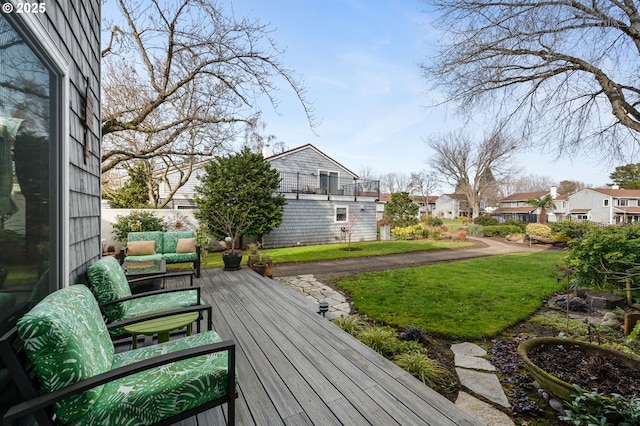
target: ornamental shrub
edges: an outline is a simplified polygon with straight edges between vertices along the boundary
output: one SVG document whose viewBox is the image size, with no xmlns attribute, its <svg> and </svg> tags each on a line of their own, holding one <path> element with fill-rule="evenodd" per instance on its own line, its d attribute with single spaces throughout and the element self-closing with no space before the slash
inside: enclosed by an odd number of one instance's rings
<svg viewBox="0 0 640 426">
<path fill-rule="evenodd" d="M 466 231 L 468 235 L 473 236 L 484 236 L 483 232 L 484 226 L 474 224 L 472 225 L 467 226 Z"/>
<path fill-rule="evenodd" d="M 527 235 L 537 237 L 548 238 L 551 234 L 551 229 L 548 225 L 535 223 L 531 223 L 526 226 L 525 231 Z"/>
<path fill-rule="evenodd" d="M 424 238 L 425 234 L 425 230 L 423 229 L 422 225 L 418 224 L 410 226 L 402 227 L 395 227 L 391 229 L 391 235 L 395 238 L 400 240 L 413 239 L 417 239 Z"/>
<path fill-rule="evenodd" d="M 120 215 L 116 216 L 116 222 L 113 226 L 113 234 L 115 239 L 119 241 L 126 241 L 129 232 L 158 231 L 167 231 L 167 226 L 163 218 L 159 218 L 151 211 L 132 211 L 129 215 L 123 216 Z"/>
<path fill-rule="evenodd" d="M 552 234 L 561 233 L 565 235 L 572 240 L 578 239 L 583 237 L 589 233 L 589 232 L 597 227 L 591 223 L 587 222 L 562 221 L 560 222 L 551 222 L 546 224 L 552 229 Z"/>
<path fill-rule="evenodd" d="M 636 397 L 629 397 L 616 394 L 607 395 L 596 392 L 587 392 L 575 385 L 573 386 L 577 393 L 572 395 L 573 399 L 571 402 L 565 402 L 565 415 L 558 418 L 575 425 L 636 425 L 640 423 L 640 398 Z"/>
<path fill-rule="evenodd" d="M 498 225 L 499 221 L 495 218 L 487 214 L 478 217 L 473 220 L 474 224 L 484 226 L 489 226 Z"/>
<path fill-rule="evenodd" d="M 602 286 L 608 283 L 616 287 L 621 287 L 626 285 L 620 281 L 628 271 L 640 262 L 640 225 L 629 225 L 624 227 L 612 226 L 594 228 L 582 238 L 572 241 L 570 253 L 567 258 L 568 266 L 574 269 L 576 282 L 580 285 L 591 285 Z"/>
<path fill-rule="evenodd" d="M 520 220 L 508 220 L 503 223 L 505 225 L 517 226 L 520 230 L 520 233 L 524 234 L 528 223 L 524 221 Z"/>
<path fill-rule="evenodd" d="M 503 238 L 507 236 L 512 234 L 516 234 L 520 233 L 520 229 L 516 226 L 510 225 L 495 225 L 491 226 L 484 226 L 482 232 L 484 236 L 491 237 L 501 237 Z"/>
<path fill-rule="evenodd" d="M 443 221 L 441 218 L 426 214 L 421 216 L 421 221 L 427 226 L 441 226 L 443 225 Z"/>
</svg>

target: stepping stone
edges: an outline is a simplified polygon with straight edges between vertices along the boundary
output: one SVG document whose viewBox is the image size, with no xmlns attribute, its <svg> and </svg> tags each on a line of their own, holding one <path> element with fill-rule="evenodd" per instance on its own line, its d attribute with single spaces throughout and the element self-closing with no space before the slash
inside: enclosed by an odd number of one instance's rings
<svg viewBox="0 0 640 426">
<path fill-rule="evenodd" d="M 455 366 L 479 370 L 490 371 L 496 371 L 496 367 L 492 365 L 489 361 L 481 357 L 486 355 L 487 353 L 484 349 L 477 345 L 472 343 L 460 343 L 451 345 L 451 349 L 454 354 L 454 358 Z"/>
<path fill-rule="evenodd" d="M 497 376 L 493 374 L 476 371 L 463 368 L 455 368 L 456 372 L 460 380 L 461 385 L 470 390 L 470 391 L 506 408 L 510 407 L 509 403 Z"/>
<path fill-rule="evenodd" d="M 480 400 L 465 392 L 459 392 L 459 394 L 455 404 L 464 411 L 472 415 L 486 425 L 499 426 L 514 426 L 515 424 L 509 417 L 508 415 L 498 410 L 490 404 Z"/>
</svg>

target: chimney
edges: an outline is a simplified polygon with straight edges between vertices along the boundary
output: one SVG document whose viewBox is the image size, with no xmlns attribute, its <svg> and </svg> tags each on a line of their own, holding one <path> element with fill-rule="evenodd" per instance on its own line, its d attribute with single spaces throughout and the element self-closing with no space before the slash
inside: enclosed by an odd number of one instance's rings
<svg viewBox="0 0 640 426">
<path fill-rule="evenodd" d="M 613 185 L 611 185 L 611 189 L 618 190 L 616 189 L 620 189 L 619 185 L 615 184 Z"/>
<path fill-rule="evenodd" d="M 557 187 L 555 186 L 551 186 L 550 191 L 550 193 L 552 197 L 552 199 L 556 199 L 557 195 Z"/>
<path fill-rule="evenodd" d="M 265 144 L 264 145 L 262 151 L 263 157 L 266 158 L 267 158 L 274 155 L 273 151 L 270 146 L 271 145 Z"/>
</svg>

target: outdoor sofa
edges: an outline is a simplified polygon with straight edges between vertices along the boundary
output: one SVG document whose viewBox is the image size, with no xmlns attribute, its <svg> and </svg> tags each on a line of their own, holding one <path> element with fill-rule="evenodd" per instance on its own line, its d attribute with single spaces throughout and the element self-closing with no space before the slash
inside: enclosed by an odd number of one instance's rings
<svg viewBox="0 0 640 426">
<path fill-rule="evenodd" d="M 175 231 L 171 232 L 153 231 L 147 231 L 145 232 L 129 232 L 127 238 L 127 247 L 122 250 L 120 255 L 120 259 L 125 262 L 142 262 L 155 261 L 163 259 L 168 264 L 183 263 L 192 262 L 196 277 L 200 278 L 201 258 L 200 260 L 201 248 L 197 242 L 196 233 L 192 231 Z"/>
</svg>

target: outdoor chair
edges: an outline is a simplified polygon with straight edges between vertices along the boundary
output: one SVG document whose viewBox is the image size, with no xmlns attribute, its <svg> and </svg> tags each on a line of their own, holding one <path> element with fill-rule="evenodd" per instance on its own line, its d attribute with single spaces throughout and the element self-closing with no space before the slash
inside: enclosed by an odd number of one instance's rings
<svg viewBox="0 0 640 426">
<path fill-rule="evenodd" d="M 215 332 L 209 331 L 160 344 L 124 352 L 116 353 L 97 301 L 87 287 L 80 284 L 59 290 L 49 295 L 22 317 L 14 328 L 0 339 L 0 355 L 24 401 L 10 408 L 4 416 L 4 425 L 10 425 L 28 415 L 33 415 L 39 425 L 167 425 L 175 423 L 218 405 L 227 404 L 227 424 L 234 424 L 236 395 L 235 345 L 233 341 L 222 341 Z"/>
<path fill-rule="evenodd" d="M 211 307 L 202 303 L 200 286 L 157 290 L 135 294 L 132 294 L 129 283 L 135 280 L 128 281 L 119 263 L 114 257 L 107 256 L 102 258 L 90 266 L 87 271 L 87 277 L 90 287 L 96 298 L 108 324 L 117 323 L 121 326 L 110 329 L 112 336 L 125 336 L 123 326 L 128 324 L 129 320 L 144 315 L 149 319 L 156 318 L 173 314 L 197 311 L 209 311 L 207 318 L 208 330 L 211 330 Z M 192 272 L 178 272 L 143 278 L 147 279 L 186 276 L 194 277 Z M 200 331 L 200 320 L 197 324 L 198 334 Z"/>
</svg>

